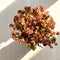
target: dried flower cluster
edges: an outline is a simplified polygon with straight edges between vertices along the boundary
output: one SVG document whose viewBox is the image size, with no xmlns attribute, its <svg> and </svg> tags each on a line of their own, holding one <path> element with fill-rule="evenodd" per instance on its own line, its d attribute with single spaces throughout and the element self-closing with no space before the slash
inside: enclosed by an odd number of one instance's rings
<svg viewBox="0 0 60 60">
<path fill-rule="evenodd" d="M 57 44 L 55 35 L 60 35 L 60 33 L 59 32 L 55 32 L 54 30 L 55 26 L 55 23 L 51 16 L 50 16 L 48 11 L 45 11 L 45 10 L 44 6 L 40 6 L 33 8 L 29 7 L 25 7 L 24 10 L 18 10 L 17 15 L 14 16 L 14 21 L 13 19 L 14 23 L 13 24 L 9 24 L 11 25 L 9 26 L 13 28 L 12 37 L 14 40 L 18 40 L 20 44 L 26 43 L 29 49 L 30 48 L 34 50 L 35 50 L 37 44 L 39 47 L 39 43 L 41 43 L 45 46 L 47 46 L 47 45 L 51 48 L 53 48 L 52 44 L 58 45 Z"/>
</svg>

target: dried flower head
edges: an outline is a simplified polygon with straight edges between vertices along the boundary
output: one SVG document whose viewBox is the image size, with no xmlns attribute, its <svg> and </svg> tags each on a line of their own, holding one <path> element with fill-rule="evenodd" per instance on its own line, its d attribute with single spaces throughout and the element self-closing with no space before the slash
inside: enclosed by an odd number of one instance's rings
<svg viewBox="0 0 60 60">
<path fill-rule="evenodd" d="M 56 32 L 54 31 L 55 25 L 55 23 L 52 17 L 50 16 L 48 11 L 45 11 L 45 10 L 44 6 L 40 6 L 33 8 L 29 7 L 25 7 L 24 10 L 18 10 L 17 15 L 15 15 L 13 21 L 14 19 L 14 23 L 13 24 L 9 24 L 11 25 L 9 26 L 13 28 L 12 37 L 14 40 L 18 40 L 20 44 L 22 44 L 26 43 L 28 47 L 34 50 L 35 50 L 37 44 L 39 46 L 40 42 L 41 43 L 45 46 L 47 46 L 47 45 L 51 48 L 53 48 L 52 44 L 58 45 L 57 44 L 55 35 L 60 35 L 60 32 Z"/>
</svg>

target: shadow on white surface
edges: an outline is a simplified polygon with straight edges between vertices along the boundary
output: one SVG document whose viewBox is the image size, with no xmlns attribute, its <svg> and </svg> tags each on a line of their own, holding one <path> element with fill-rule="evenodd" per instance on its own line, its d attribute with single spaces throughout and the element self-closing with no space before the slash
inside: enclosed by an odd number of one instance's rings
<svg viewBox="0 0 60 60">
<path fill-rule="evenodd" d="M 60 36 L 58 36 L 57 39 L 58 45 L 53 47 L 53 49 L 51 49 L 47 46 L 36 54 L 35 56 L 30 59 L 31 60 L 60 60 Z"/>
<path fill-rule="evenodd" d="M 0 60 L 16 60 L 20 57 L 21 59 L 23 55 L 24 56 L 29 50 L 29 48 L 28 50 L 25 44 L 21 45 L 20 46 L 16 40 L 15 43 L 13 39 L 9 39 L 8 41 L 1 44 L 0 47 Z"/>
</svg>

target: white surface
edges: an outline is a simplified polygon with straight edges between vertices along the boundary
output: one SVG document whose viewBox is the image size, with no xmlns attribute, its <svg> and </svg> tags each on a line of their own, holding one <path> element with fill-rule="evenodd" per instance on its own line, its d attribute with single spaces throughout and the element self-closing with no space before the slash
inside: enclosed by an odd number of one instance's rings
<svg viewBox="0 0 60 60">
<path fill-rule="evenodd" d="M 53 18 L 56 23 L 55 31 L 60 31 L 60 0 L 59 0 L 54 4 L 48 9 L 47 9 L 50 13 L 50 14 Z"/>
<path fill-rule="evenodd" d="M 0 44 L 0 50 L 3 48 L 7 46 L 13 42 L 15 41 L 11 38 L 9 40 Z"/>
<path fill-rule="evenodd" d="M 0 13 L 2 11 L 15 1 L 16 0 L 0 0 Z"/>
<path fill-rule="evenodd" d="M 36 46 L 36 47 L 35 51 L 31 50 L 21 59 L 19 60 L 27 60 L 25 59 L 30 60 L 32 59 L 30 58 L 32 58 L 40 51 L 44 48 L 42 45 L 41 45 L 43 48 Z"/>
</svg>

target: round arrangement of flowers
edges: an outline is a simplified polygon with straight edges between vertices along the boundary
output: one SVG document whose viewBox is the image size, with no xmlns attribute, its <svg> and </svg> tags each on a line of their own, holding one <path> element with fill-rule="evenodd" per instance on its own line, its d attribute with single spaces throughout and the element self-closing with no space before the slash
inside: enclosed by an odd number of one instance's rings
<svg viewBox="0 0 60 60">
<path fill-rule="evenodd" d="M 10 26 L 11 27 L 13 28 L 12 34 L 12 38 L 15 40 L 18 40 L 19 42 L 19 44 L 23 44 L 26 43 L 29 49 L 30 48 L 34 50 L 36 49 L 36 45 L 41 46 L 39 45 L 40 43 L 43 44 L 44 46 L 48 46 L 47 45 L 51 48 L 53 48 L 52 44 L 57 45 L 56 39 L 55 35 L 60 35 L 60 33 L 59 32 L 55 32 L 54 30 L 55 26 L 55 23 L 52 17 L 50 16 L 48 11 L 45 11 L 45 10 L 44 6 L 38 6 L 34 8 L 32 8 L 27 6 L 23 8 L 25 9 L 23 10 L 18 10 L 17 15 L 15 15 L 13 20 L 14 22 L 15 23 L 11 23 Z"/>
</svg>

